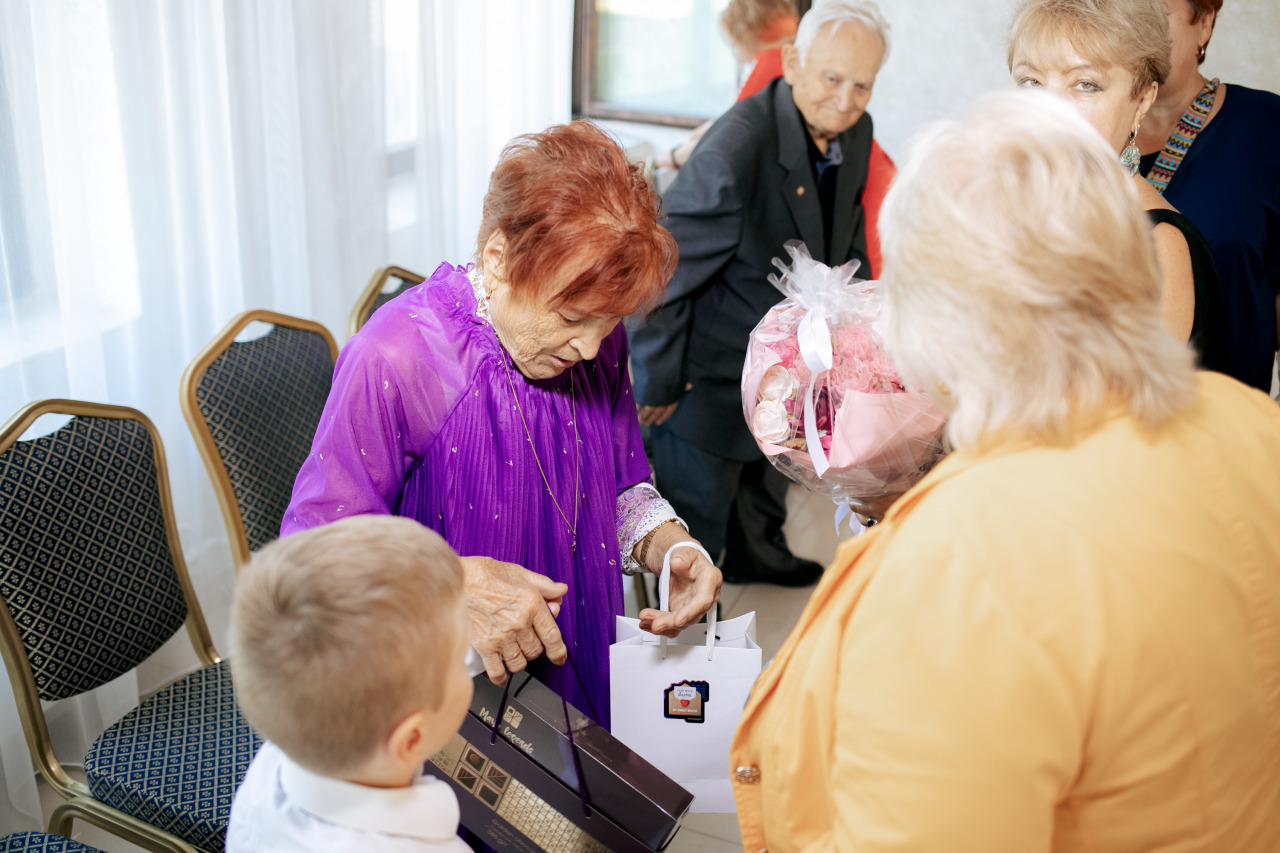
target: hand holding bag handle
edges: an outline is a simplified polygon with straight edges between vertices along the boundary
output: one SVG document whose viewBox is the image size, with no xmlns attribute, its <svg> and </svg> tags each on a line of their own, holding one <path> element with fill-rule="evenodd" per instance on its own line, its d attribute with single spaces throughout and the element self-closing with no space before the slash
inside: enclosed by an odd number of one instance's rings
<svg viewBox="0 0 1280 853">
<path fill-rule="evenodd" d="M 663 611 L 670 611 L 670 579 L 671 571 L 670 564 L 673 553 L 680 548 L 691 548 L 701 553 L 710 562 L 714 563 L 709 553 L 698 542 L 691 540 L 685 540 L 672 545 L 664 555 L 663 564 L 658 581 L 659 609 Z M 715 632 L 718 604 L 713 604 L 707 614 L 707 659 L 712 661 L 716 636 Z M 645 644 L 659 644 L 662 649 L 662 659 L 666 658 L 668 637 L 661 635 L 647 635 L 642 639 Z"/>
</svg>

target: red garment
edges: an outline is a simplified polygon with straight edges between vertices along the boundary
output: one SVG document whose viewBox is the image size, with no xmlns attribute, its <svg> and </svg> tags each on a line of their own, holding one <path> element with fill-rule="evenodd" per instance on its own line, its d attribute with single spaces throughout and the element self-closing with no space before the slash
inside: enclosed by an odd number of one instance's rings
<svg viewBox="0 0 1280 853">
<path fill-rule="evenodd" d="M 740 101 L 757 93 L 766 85 L 774 79 L 783 75 L 783 71 L 781 47 L 773 47 L 762 51 L 756 55 L 752 69 L 748 77 L 742 86 L 736 100 Z"/>
<path fill-rule="evenodd" d="M 874 278 L 883 267 L 878 228 L 879 212 L 889 187 L 896 173 L 896 166 L 875 140 L 873 140 L 868 162 L 868 174 L 862 202 L 866 216 L 865 223 L 865 236 L 870 269 L 866 271 L 867 278 Z M 753 68 L 738 94 L 737 100 L 742 100 L 755 94 L 771 81 L 783 74 L 781 47 L 765 49 L 756 56 Z"/>
<path fill-rule="evenodd" d="M 875 278 L 882 269 L 882 258 L 878 226 L 879 212 L 892 181 L 896 174 L 896 165 L 873 138 L 868 161 L 868 171 L 862 202 L 866 216 L 865 223 L 865 236 L 870 269 L 867 274 L 867 278 Z"/>
</svg>

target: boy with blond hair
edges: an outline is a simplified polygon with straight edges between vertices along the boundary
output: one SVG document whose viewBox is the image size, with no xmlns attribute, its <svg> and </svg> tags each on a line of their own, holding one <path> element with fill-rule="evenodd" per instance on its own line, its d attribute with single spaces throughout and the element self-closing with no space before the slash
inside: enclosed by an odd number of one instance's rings
<svg viewBox="0 0 1280 853">
<path fill-rule="evenodd" d="M 277 853 L 337 851 L 468 851 L 456 834 L 459 818 L 457 799 L 446 783 L 421 773 L 424 763 L 450 740 L 465 717 L 473 691 L 464 661 L 469 641 L 460 561 L 443 539 L 418 523 L 399 517 L 360 515 L 293 535 L 262 548 L 238 579 L 232 611 L 232 673 L 240 704 L 251 725 L 268 740 L 254 759 L 232 804 L 227 853 Z"/>
</svg>

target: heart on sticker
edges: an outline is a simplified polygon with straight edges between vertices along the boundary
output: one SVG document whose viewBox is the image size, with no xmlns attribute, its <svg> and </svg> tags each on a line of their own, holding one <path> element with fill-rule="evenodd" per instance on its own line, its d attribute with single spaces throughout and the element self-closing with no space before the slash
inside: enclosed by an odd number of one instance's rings
<svg viewBox="0 0 1280 853">
<path fill-rule="evenodd" d="M 690 700 L 686 699 L 681 699 L 680 702 L 681 707 L 688 707 Z"/>
</svg>

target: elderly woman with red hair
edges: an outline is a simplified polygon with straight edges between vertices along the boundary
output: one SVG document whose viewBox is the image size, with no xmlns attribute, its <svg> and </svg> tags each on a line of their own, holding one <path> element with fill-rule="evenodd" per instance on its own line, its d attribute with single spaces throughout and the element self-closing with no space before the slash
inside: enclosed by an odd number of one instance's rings
<svg viewBox="0 0 1280 853">
<path fill-rule="evenodd" d="M 608 714 L 608 649 L 622 604 L 622 572 L 659 571 L 671 552 L 671 612 L 642 611 L 642 626 L 668 635 L 699 619 L 718 597 L 722 576 L 652 486 L 627 370 L 628 348 L 620 318 L 658 300 L 674 269 L 677 247 L 657 221 L 657 202 L 642 175 L 613 140 L 592 124 L 579 121 L 513 140 L 502 153 L 486 195 L 474 265 L 441 264 L 427 281 L 385 305 L 345 347 L 337 363 L 332 391 L 282 525 L 284 535 L 358 513 L 388 513 L 412 518 L 441 534 L 463 558 L 474 647 L 495 683 L 525 668 L 581 708 Z M 568 645 L 580 680 L 562 668 Z"/>
</svg>

